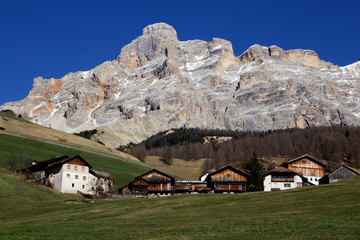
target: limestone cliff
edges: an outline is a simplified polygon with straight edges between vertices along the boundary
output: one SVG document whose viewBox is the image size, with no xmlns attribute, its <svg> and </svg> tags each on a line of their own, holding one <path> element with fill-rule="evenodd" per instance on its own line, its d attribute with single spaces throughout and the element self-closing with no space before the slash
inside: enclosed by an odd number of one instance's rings
<svg viewBox="0 0 360 240">
<path fill-rule="evenodd" d="M 214 39 L 210 42 L 198 40 L 179 41 L 175 29 L 164 22 L 144 27 L 143 35 L 124 47 L 116 60 L 106 62 L 91 70 L 83 72 L 70 73 L 60 79 L 44 79 L 39 77 L 34 80 L 33 88 L 24 100 L 8 103 L 1 106 L 2 110 L 10 110 L 36 123 L 68 132 L 77 132 L 95 128 L 99 129 L 96 137 L 110 147 L 114 147 L 131 142 L 138 142 L 160 131 L 182 127 L 219 128 L 246 130 L 262 130 L 325 125 L 333 125 L 360 124 L 360 61 L 342 68 L 321 60 L 315 52 L 308 50 L 284 50 L 276 46 L 265 47 L 257 45 L 251 47 L 238 57 L 234 56 L 231 43 L 222 39 Z"/>
</svg>

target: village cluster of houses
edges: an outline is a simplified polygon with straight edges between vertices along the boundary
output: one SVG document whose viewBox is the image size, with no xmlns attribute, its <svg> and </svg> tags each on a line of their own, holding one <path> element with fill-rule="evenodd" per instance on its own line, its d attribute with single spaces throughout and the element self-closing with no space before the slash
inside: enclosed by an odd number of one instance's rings
<svg viewBox="0 0 360 240">
<path fill-rule="evenodd" d="M 217 170 L 214 169 L 199 177 L 199 181 L 177 181 L 171 176 L 157 169 L 153 169 L 135 177 L 133 181 L 118 189 L 119 193 L 122 195 L 144 196 L 152 194 L 157 195 L 167 195 L 189 193 L 237 193 L 246 192 L 247 181 L 250 175 L 246 172 L 231 166 L 227 166 Z M 79 193 L 92 195 L 97 194 L 108 194 L 113 187 L 114 181 L 110 174 L 104 172 L 93 170 L 91 165 L 78 155 L 72 157 L 64 156 L 40 162 L 34 162 L 27 170 L 33 175 L 34 179 L 63 193 Z M 264 191 L 271 191 L 282 190 L 306 186 L 332 183 L 344 179 L 360 175 L 359 171 L 348 166 L 342 165 L 330 173 L 325 175 L 325 169 L 327 165 L 321 161 L 309 155 L 305 155 L 290 160 L 271 170 L 267 173 L 264 179 Z"/>
</svg>

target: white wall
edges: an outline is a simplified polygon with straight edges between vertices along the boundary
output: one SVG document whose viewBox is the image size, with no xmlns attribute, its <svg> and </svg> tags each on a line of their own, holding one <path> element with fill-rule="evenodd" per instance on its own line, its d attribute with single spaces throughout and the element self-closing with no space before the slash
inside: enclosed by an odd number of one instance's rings
<svg viewBox="0 0 360 240">
<path fill-rule="evenodd" d="M 264 191 L 271 191 L 272 188 L 276 188 L 281 190 L 285 190 L 298 187 L 298 183 L 301 183 L 302 185 L 302 180 L 300 176 L 296 175 L 294 177 L 294 182 L 272 182 L 271 179 L 271 175 L 267 175 L 264 180 Z M 290 184 L 290 187 L 285 187 L 285 184 Z M 300 187 L 302 186 L 301 184 Z"/>
<path fill-rule="evenodd" d="M 312 176 L 303 176 L 305 177 L 309 180 L 307 181 L 315 185 L 319 185 L 319 179 L 322 177 Z"/>
<path fill-rule="evenodd" d="M 93 176 L 89 173 L 89 169 L 87 166 L 83 166 L 68 164 L 64 164 L 59 172 L 54 177 L 55 181 L 54 188 L 61 192 L 66 193 L 77 193 L 78 190 L 86 194 L 92 194 L 91 183 Z M 85 176 L 85 181 L 84 179 Z"/>
</svg>

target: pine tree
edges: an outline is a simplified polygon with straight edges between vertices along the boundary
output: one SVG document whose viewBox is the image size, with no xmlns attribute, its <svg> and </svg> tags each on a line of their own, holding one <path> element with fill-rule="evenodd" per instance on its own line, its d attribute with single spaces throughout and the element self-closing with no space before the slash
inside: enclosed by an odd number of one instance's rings
<svg viewBox="0 0 360 240">
<path fill-rule="evenodd" d="M 244 162 L 243 168 L 249 173 L 250 177 L 248 178 L 247 187 L 247 191 L 263 191 L 263 180 L 265 173 L 263 164 L 261 162 L 258 157 L 256 153 L 254 152 L 249 159 Z"/>
</svg>

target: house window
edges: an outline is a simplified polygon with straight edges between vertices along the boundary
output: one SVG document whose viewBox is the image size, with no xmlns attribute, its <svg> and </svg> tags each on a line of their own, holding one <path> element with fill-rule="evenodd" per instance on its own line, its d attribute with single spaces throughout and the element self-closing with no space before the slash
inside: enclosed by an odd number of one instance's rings
<svg viewBox="0 0 360 240">
<path fill-rule="evenodd" d="M 67 178 L 70 178 L 70 174 L 67 174 Z"/>
<path fill-rule="evenodd" d="M 67 169 L 71 169 L 71 166 L 69 165 L 67 165 Z"/>
<path fill-rule="evenodd" d="M 72 183 L 72 187 L 74 187 L 74 183 Z"/>
<path fill-rule="evenodd" d="M 78 175 L 75 175 L 75 179 L 78 179 Z"/>
<path fill-rule="evenodd" d="M 284 186 L 285 187 L 289 187 L 292 186 L 288 183 L 285 183 Z"/>
<path fill-rule="evenodd" d="M 83 180 L 86 180 L 86 176 L 83 176 Z"/>
<path fill-rule="evenodd" d="M 75 166 L 74 169 L 77 170 L 78 170 L 78 166 Z"/>
<path fill-rule="evenodd" d="M 85 167 L 81 167 L 81 171 L 84 172 L 85 171 Z"/>
<path fill-rule="evenodd" d="M 82 189 L 85 189 L 85 185 L 82 185 Z"/>
</svg>

